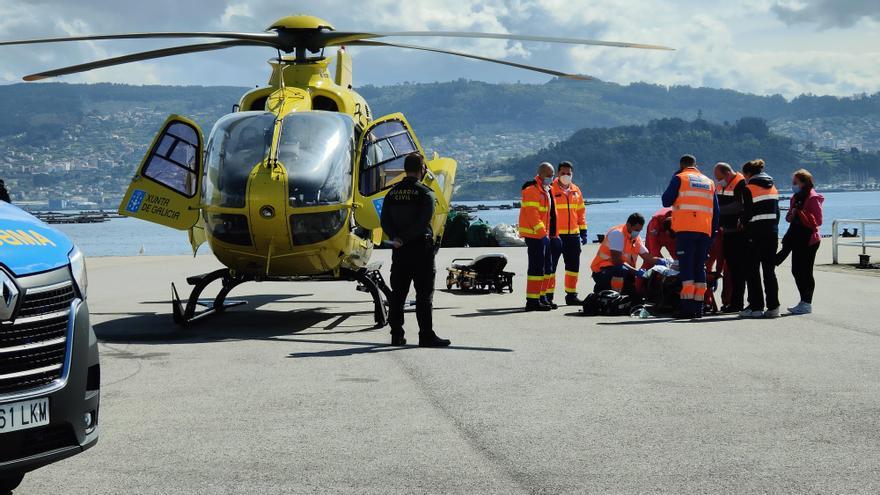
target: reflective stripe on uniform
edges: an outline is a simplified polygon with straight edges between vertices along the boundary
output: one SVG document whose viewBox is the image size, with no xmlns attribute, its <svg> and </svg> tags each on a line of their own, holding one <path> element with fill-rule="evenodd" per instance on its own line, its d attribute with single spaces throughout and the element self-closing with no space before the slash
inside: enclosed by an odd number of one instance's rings
<svg viewBox="0 0 880 495">
<path fill-rule="evenodd" d="M 711 214 L 715 211 L 713 207 L 709 207 L 697 205 L 689 204 L 683 204 L 679 205 L 674 205 L 672 210 L 683 210 L 698 211 L 707 213 Z"/>
<path fill-rule="evenodd" d="M 709 191 L 687 190 L 689 191 L 681 191 L 678 196 L 685 197 L 698 197 L 703 198 L 712 199 L 712 193 Z"/>
<path fill-rule="evenodd" d="M 758 196 L 754 196 L 752 200 L 754 204 L 755 203 L 763 201 L 774 200 L 779 200 L 779 195 L 777 194 L 766 194 L 764 195 Z"/>
<path fill-rule="evenodd" d="M 753 222 L 765 220 L 776 220 L 778 216 L 774 213 L 770 214 L 766 214 L 756 215 L 752 217 L 751 216 L 750 222 Z"/>
</svg>

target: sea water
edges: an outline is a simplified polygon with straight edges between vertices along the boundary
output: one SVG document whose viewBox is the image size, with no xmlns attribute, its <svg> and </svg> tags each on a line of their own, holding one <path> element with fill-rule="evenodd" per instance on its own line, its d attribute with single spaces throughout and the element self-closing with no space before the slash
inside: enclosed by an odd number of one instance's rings
<svg viewBox="0 0 880 495">
<path fill-rule="evenodd" d="M 96 224 L 62 224 L 54 226 L 69 235 L 88 256 L 180 255 L 192 253 L 186 232 L 174 230 L 136 219 L 122 218 Z M 661 206 L 660 197 L 636 197 L 632 198 L 609 198 L 604 200 L 617 202 L 587 206 L 587 220 L 592 241 L 596 234 L 603 234 L 612 227 L 623 223 L 631 213 L 638 212 L 649 219 Z M 825 221 L 821 229 L 822 235 L 830 235 L 833 219 L 880 219 L 880 191 L 866 192 L 842 192 L 825 194 L 824 213 Z M 504 210 L 482 210 L 472 214 L 473 219 L 481 219 L 492 225 L 501 223 L 514 224 L 518 222 L 518 209 Z M 506 201 L 462 202 L 458 203 L 469 206 L 511 204 L 517 199 Z M 867 233 L 872 236 L 880 236 L 880 226 L 875 225 L 867 227 Z M 783 219 L 780 224 L 780 236 L 788 225 Z M 210 252 L 206 244 L 200 248 L 199 254 Z M 787 207 L 788 203 L 783 201 L 780 205 Z"/>
</svg>

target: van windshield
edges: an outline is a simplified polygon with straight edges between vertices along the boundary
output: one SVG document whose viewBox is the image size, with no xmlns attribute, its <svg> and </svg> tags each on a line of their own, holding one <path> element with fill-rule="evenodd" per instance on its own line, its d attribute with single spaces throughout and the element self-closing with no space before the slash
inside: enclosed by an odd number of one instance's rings
<svg viewBox="0 0 880 495">
<path fill-rule="evenodd" d="M 347 201 L 351 193 L 353 152 L 354 146 L 354 125 L 351 116 L 334 112 L 312 111 L 290 114 L 283 118 L 278 147 L 278 161 L 287 169 L 289 184 L 289 204 L 293 207 L 339 204 Z"/>
</svg>

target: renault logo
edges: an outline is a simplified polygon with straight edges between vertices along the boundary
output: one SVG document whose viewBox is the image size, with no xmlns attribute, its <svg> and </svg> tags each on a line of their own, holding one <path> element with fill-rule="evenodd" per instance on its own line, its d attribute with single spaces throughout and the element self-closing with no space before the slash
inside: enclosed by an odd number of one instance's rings
<svg viewBox="0 0 880 495">
<path fill-rule="evenodd" d="M 0 270 L 0 321 L 10 320 L 13 315 L 19 295 L 19 291 L 17 287 L 10 277 L 2 270 Z"/>
</svg>

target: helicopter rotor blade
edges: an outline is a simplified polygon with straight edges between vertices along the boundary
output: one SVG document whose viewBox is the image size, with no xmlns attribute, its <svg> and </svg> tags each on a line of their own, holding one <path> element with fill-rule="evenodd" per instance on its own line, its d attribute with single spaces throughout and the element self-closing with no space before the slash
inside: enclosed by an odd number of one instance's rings
<svg viewBox="0 0 880 495">
<path fill-rule="evenodd" d="M 139 61 L 154 59 L 184 54 L 216 50 L 240 46 L 259 46 L 274 47 L 271 43 L 249 40 L 231 40 L 226 41 L 178 46 L 129 54 L 66 67 L 24 76 L 24 81 L 35 81 L 43 79 L 82 72 Z"/>
<path fill-rule="evenodd" d="M 589 76 L 570 74 L 554 70 L 497 59 L 461 52 L 445 50 L 428 47 L 405 44 L 390 43 L 379 41 L 365 40 L 348 42 L 348 46 L 382 46 L 425 51 L 451 55 L 483 61 L 499 64 L 542 73 L 568 79 L 583 80 L 592 80 L 593 78 Z"/>
<path fill-rule="evenodd" d="M 427 31 L 391 32 L 358 33 L 354 32 L 337 32 L 322 32 L 317 35 L 328 45 L 350 44 L 354 40 L 365 40 L 386 37 L 443 37 L 456 38 L 499 39 L 515 41 L 524 41 L 571 44 L 614 47 L 673 51 L 673 48 L 659 45 L 572 38 L 536 36 L 528 35 L 471 32 Z"/>
<path fill-rule="evenodd" d="M 197 38 L 214 38 L 234 40 L 246 40 L 273 43 L 277 41 L 280 35 L 276 32 L 256 33 L 234 32 L 146 32 L 144 33 L 129 33 L 75 36 L 63 37 L 31 39 L 7 41 L 0 41 L 0 46 L 4 46 L 81 41 L 132 39 Z"/>
</svg>

